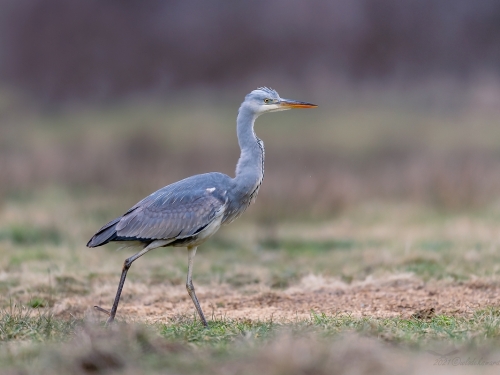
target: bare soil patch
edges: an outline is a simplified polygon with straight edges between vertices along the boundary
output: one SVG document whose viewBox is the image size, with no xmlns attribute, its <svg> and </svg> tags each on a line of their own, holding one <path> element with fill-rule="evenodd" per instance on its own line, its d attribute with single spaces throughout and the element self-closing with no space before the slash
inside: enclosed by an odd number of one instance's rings
<svg viewBox="0 0 500 375">
<path fill-rule="evenodd" d="M 337 280 L 310 275 L 304 278 L 296 285 L 284 290 L 277 290 L 261 285 L 236 288 L 223 284 L 197 287 L 197 293 L 206 315 L 216 318 L 286 321 L 309 318 L 312 312 L 331 314 L 350 314 L 355 317 L 364 316 L 382 318 L 396 317 L 409 318 L 414 317 L 423 319 L 442 314 L 457 316 L 467 316 L 480 309 L 500 306 L 500 286 L 497 281 L 479 280 L 462 282 L 436 281 L 425 282 L 411 275 L 398 275 L 380 279 L 373 279 L 347 284 Z M 183 285 L 149 285 L 138 283 L 131 283 L 125 286 L 118 312 L 119 319 L 153 322 L 167 322 L 182 316 L 194 314 L 194 307 Z M 106 308 L 110 307 L 114 296 L 115 286 L 110 284 L 98 286 L 90 293 L 84 296 L 71 295 L 57 301 L 53 309 L 56 315 L 62 317 L 71 315 L 79 317 L 92 310 L 92 306 L 98 304 Z"/>
</svg>

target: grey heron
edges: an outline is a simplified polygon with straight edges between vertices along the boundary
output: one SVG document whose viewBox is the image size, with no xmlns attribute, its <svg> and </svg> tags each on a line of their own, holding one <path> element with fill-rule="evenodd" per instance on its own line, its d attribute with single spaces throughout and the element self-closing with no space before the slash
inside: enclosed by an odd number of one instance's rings
<svg viewBox="0 0 500 375">
<path fill-rule="evenodd" d="M 107 324 L 114 321 L 127 273 L 133 262 L 148 252 L 156 248 L 169 246 L 186 247 L 188 252 L 188 266 L 186 288 L 194 304 L 203 325 L 208 326 L 197 298 L 192 281 L 193 263 L 197 247 L 208 239 L 223 225 L 229 224 L 242 214 L 255 199 L 264 177 L 264 144 L 254 133 L 254 123 L 257 117 L 263 113 L 280 111 L 295 108 L 314 108 L 318 105 L 287 99 L 282 99 L 276 91 L 265 87 L 254 90 L 246 96 L 238 111 L 237 122 L 237 135 L 241 153 L 237 164 L 234 178 L 215 172 L 192 176 L 162 188 L 137 203 L 122 216 L 116 218 L 105 225 L 88 241 L 87 246 L 93 248 L 115 241 L 133 241 L 142 246 L 142 250 L 124 261 L 122 272 L 114 302 L 110 311 L 97 306 L 95 308 L 109 315 Z"/>
</svg>

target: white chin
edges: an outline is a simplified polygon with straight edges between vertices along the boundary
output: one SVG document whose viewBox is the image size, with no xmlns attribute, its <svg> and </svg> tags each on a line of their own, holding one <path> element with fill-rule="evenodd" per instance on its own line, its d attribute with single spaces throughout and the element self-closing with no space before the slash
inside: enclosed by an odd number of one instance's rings
<svg viewBox="0 0 500 375">
<path fill-rule="evenodd" d="M 283 111 L 291 109 L 291 108 L 282 106 L 277 104 L 271 104 L 273 105 L 268 105 L 264 107 L 262 113 L 271 112 Z"/>
</svg>

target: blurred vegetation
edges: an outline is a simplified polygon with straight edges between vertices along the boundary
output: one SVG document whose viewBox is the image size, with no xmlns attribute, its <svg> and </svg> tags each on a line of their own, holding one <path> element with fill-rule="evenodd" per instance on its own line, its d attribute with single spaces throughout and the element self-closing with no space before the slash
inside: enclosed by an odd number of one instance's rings
<svg viewBox="0 0 500 375">
<path fill-rule="evenodd" d="M 30 192 L 52 185 L 84 194 L 119 195 L 130 204 L 162 186 L 195 173 L 219 171 L 232 175 L 239 152 L 234 129 L 236 109 L 246 93 L 260 84 L 276 87 L 283 96 L 319 103 L 319 110 L 274 115 L 258 120 L 256 131 L 267 145 L 266 176 L 257 207 L 250 212 L 263 220 L 286 217 L 327 218 L 362 202 L 382 200 L 414 202 L 446 210 L 483 208 L 500 200 L 500 158 L 498 116 L 500 97 L 500 7 L 495 0 L 472 2 L 465 0 L 386 1 L 258 1 L 227 4 L 223 1 L 144 1 L 140 3 L 118 1 L 50 0 L 6 1 L 0 16 L 0 162 L 0 200 L 28 199 Z M 1 231 L 2 236 L 15 235 L 14 231 Z"/>
<path fill-rule="evenodd" d="M 14 86 L 28 91 L 45 103 L 81 101 L 99 102 L 142 93 L 152 95 L 173 93 L 180 89 L 198 87 L 214 89 L 233 88 L 248 90 L 248 86 L 264 85 L 314 89 L 335 87 L 340 81 L 356 84 L 367 82 L 397 82 L 405 87 L 425 81 L 454 80 L 465 83 L 500 73 L 500 6 L 497 0 L 472 1 L 468 0 L 328 0 L 284 0 L 240 2 L 189 0 L 106 1 L 88 0 L 4 0 L 0 17 L 0 78 Z"/>
<path fill-rule="evenodd" d="M 294 97 L 320 103 L 318 110 L 298 111 L 268 115 L 257 120 L 256 132 L 266 145 L 266 177 L 257 201 L 248 214 L 264 222 L 268 232 L 272 232 L 272 221 L 277 218 L 328 218 L 359 204 L 376 201 L 408 202 L 430 206 L 442 210 L 482 209 L 500 201 L 500 129 L 498 125 L 498 108 L 480 100 L 479 94 L 469 91 L 456 93 L 444 88 L 432 93 L 425 90 L 405 94 L 398 90 L 353 91 L 347 88 L 335 95 L 298 94 Z M 28 201 L 33 192 L 47 187 L 69 189 L 82 198 L 101 195 L 105 202 L 122 199 L 115 214 L 119 214 L 144 196 L 161 187 L 193 174 L 217 170 L 232 176 L 239 153 L 235 132 L 236 110 L 246 91 L 230 97 L 228 90 L 213 98 L 203 96 L 180 96 L 176 98 L 144 102 L 135 100 L 98 108 L 76 108 L 53 111 L 44 110 L 5 90 L 0 106 L 0 171 L 2 178 L 0 201 Z M 0 237 L 13 236 L 19 242 L 30 241 L 30 233 L 19 234 L 15 227 L 0 229 Z M 49 226 L 36 229 L 43 231 L 47 241 L 57 242 L 59 234 Z M 102 205 L 93 213 L 104 221 L 110 218 Z M 429 105 L 425 99 L 429 94 L 435 98 Z"/>
<path fill-rule="evenodd" d="M 145 374 L 170 373 L 197 374 L 202 370 L 206 373 L 273 374 L 331 374 L 334 367 L 336 374 L 362 373 L 367 374 L 417 374 L 434 369 L 432 373 L 448 373 L 449 368 L 471 359 L 482 360 L 481 370 L 496 369 L 495 365 L 484 366 L 485 362 L 497 363 L 499 330 L 499 315 L 497 310 L 478 311 L 472 318 L 458 318 L 441 315 L 427 319 L 389 319 L 355 318 L 343 315 L 329 316 L 312 312 L 309 320 L 284 323 L 269 321 L 254 322 L 250 321 L 216 320 L 210 322 L 208 330 L 188 320 L 178 320 L 171 323 L 154 325 L 122 324 L 106 329 L 90 321 L 60 321 L 48 315 L 30 316 L 29 311 L 16 308 L 12 312 L 0 311 L 0 362 L 3 370 L 21 371 L 25 374 L 82 374 L 116 372 L 131 374 L 140 372 Z M 477 365 L 468 364 L 466 373 L 477 373 Z"/>
</svg>

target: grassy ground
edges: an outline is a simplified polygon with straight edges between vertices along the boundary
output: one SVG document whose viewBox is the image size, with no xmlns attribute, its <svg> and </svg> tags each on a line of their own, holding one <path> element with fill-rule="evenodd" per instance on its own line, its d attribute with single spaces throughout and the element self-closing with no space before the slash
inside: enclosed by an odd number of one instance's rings
<svg viewBox="0 0 500 375">
<path fill-rule="evenodd" d="M 210 328 L 204 329 L 196 319 L 191 302 L 185 290 L 186 255 L 184 249 L 160 249 L 137 261 L 129 273 L 115 327 L 103 327 L 104 317 L 90 309 L 94 304 L 111 305 L 123 260 L 133 250 L 108 248 L 86 249 L 82 244 L 103 219 L 95 214 L 103 204 L 99 199 L 79 197 L 62 189 L 47 189 L 22 199 L 9 201 L 2 212 L 0 287 L 2 291 L 0 322 L 1 362 L 4 368 L 24 369 L 25 373 L 88 373 L 115 369 L 127 373 L 197 373 L 201 370 L 216 373 L 331 373 L 333 368 L 339 373 L 416 373 L 427 371 L 495 371 L 499 367 L 488 362 L 500 360 L 500 316 L 498 292 L 500 268 L 498 217 L 495 209 L 464 213 L 445 214 L 421 207 L 399 204 L 369 204 L 350 209 L 335 220 L 316 222 L 283 221 L 265 229 L 255 222 L 244 219 L 225 229 L 201 248 L 195 262 L 194 281 L 203 307 L 210 318 Z M 474 367 L 464 363 L 474 360 L 478 362 Z"/>
<path fill-rule="evenodd" d="M 153 189 L 191 173 L 217 169 L 231 174 L 238 153 L 234 137 L 234 112 L 205 107 L 185 113 L 171 108 L 137 107 L 87 112 L 50 113 L 16 112 L 1 106 L 0 169 L 5 182 L 0 188 L 0 374 L 127 373 L 235 373 L 304 374 L 497 373 L 500 362 L 500 251 L 500 208 L 496 192 L 497 124 L 491 115 L 463 109 L 458 115 L 409 108 L 382 110 L 368 106 L 358 110 L 338 105 L 312 116 L 310 122 L 318 125 L 315 132 L 302 126 L 305 116 L 276 118 L 275 129 L 266 121 L 258 132 L 270 150 L 266 179 L 256 205 L 243 217 L 201 247 L 195 260 L 194 281 L 201 304 L 210 321 L 208 330 L 200 325 L 184 286 L 188 258 L 184 249 L 157 249 L 136 262 L 130 270 L 114 327 L 104 327 L 104 317 L 93 310 L 92 305 L 111 306 L 123 260 L 134 252 L 112 246 L 88 250 L 83 245 L 100 226 L 123 211 Z M 174 121 L 166 127 L 165 115 Z"/>
</svg>

